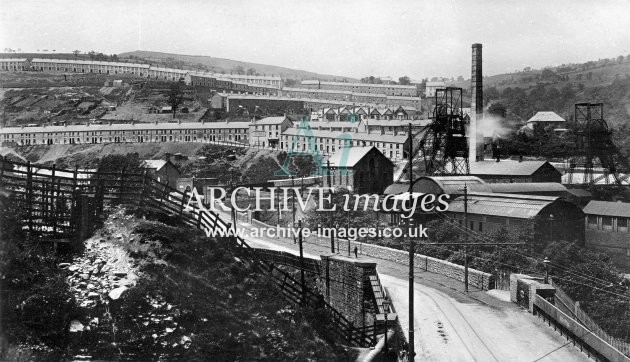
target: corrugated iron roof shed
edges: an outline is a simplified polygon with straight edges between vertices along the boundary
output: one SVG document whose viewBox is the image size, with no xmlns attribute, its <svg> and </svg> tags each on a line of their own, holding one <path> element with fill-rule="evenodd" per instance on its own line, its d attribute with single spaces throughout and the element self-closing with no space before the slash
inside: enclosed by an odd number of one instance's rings
<svg viewBox="0 0 630 362">
<path fill-rule="evenodd" d="M 491 190 L 491 192 L 500 193 L 516 193 L 539 192 L 567 192 L 567 188 L 560 183 L 546 182 L 539 183 L 491 183 L 487 184 Z"/>
<path fill-rule="evenodd" d="M 523 162 L 508 160 L 503 160 L 499 162 L 493 161 L 486 161 L 470 162 L 470 174 L 475 175 L 505 175 L 528 176 L 533 174 L 547 163 L 547 161 L 521 161 Z"/>
<path fill-rule="evenodd" d="M 418 180 L 433 182 L 441 189 L 443 194 L 457 194 L 455 195 L 463 194 L 463 187 L 467 185 L 469 192 L 493 192 L 484 181 L 477 177 L 473 176 L 421 176 Z M 426 192 L 425 190 L 421 190 L 417 187 L 418 183 L 414 184 L 414 191 Z"/>
<path fill-rule="evenodd" d="M 468 213 L 475 214 L 506 217 L 524 219 L 530 219 L 536 216 L 542 209 L 556 201 L 558 198 L 554 197 L 506 194 L 486 193 L 473 193 L 468 195 Z M 462 213 L 464 212 L 464 197 L 461 196 L 450 203 L 448 211 Z"/>
<path fill-rule="evenodd" d="M 582 198 L 592 197 L 592 196 L 591 192 L 588 191 L 583 189 L 577 188 L 573 189 L 567 189 L 567 192 L 577 197 L 584 197 Z"/>
<path fill-rule="evenodd" d="M 409 184 L 407 183 L 395 183 L 390 185 L 384 190 L 384 194 L 387 195 L 392 195 L 401 194 L 409 191 Z"/>
<path fill-rule="evenodd" d="M 583 210 L 584 214 L 602 215 L 607 216 L 626 217 L 630 217 L 630 203 L 615 202 L 601 201 L 590 201 Z"/>
</svg>

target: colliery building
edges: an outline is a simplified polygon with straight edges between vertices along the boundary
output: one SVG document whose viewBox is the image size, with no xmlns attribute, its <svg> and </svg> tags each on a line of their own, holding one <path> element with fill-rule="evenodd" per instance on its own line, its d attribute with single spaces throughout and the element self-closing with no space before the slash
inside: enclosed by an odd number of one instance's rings
<svg viewBox="0 0 630 362">
<path fill-rule="evenodd" d="M 550 241 L 561 240 L 578 243 L 583 246 L 585 238 L 584 225 L 584 212 L 577 206 L 558 197 L 527 195 L 489 193 L 485 192 L 473 192 L 468 195 L 467 205 L 468 211 L 468 225 L 464 226 L 473 232 L 486 233 L 494 231 L 504 227 L 508 229 L 519 230 L 529 233 L 534 241 L 534 248 L 541 251 Z M 465 201 L 464 196 L 459 196 L 449 204 L 449 210 L 444 214 L 463 227 L 465 222 Z"/>
<path fill-rule="evenodd" d="M 374 146 L 368 147 L 354 147 L 347 149 L 340 149 L 328 159 L 328 163 L 330 176 L 323 177 L 324 185 L 328 187 L 339 187 L 347 189 L 359 194 L 382 194 L 385 189 L 393 182 L 393 175 L 394 165 L 390 159 L 386 157 Z"/>
<path fill-rule="evenodd" d="M 551 182 L 556 183 L 561 183 L 562 179 L 562 174 L 547 161 L 524 161 L 502 160 L 500 162 L 492 161 L 484 161 L 470 162 L 470 174 L 478 177 L 487 182 L 502 183 L 511 183 L 515 182 L 526 183 Z"/>
<path fill-rule="evenodd" d="M 613 263 L 626 272 L 630 272 L 630 203 L 613 202 L 603 201 L 590 201 L 583 210 L 586 215 L 585 228 L 585 244 L 587 248 L 603 252 L 610 256 Z"/>
</svg>

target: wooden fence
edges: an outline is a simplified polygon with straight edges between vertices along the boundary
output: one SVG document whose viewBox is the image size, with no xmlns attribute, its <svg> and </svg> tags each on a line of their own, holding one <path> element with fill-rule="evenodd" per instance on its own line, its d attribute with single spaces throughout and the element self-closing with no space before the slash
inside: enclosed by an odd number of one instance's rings
<svg viewBox="0 0 630 362">
<path fill-rule="evenodd" d="M 55 167 L 39 166 L 28 163 L 10 162 L 0 157 L 0 188 L 7 190 L 14 194 L 14 199 L 25 213 L 22 228 L 52 239 L 75 238 L 80 230 L 79 220 L 87 215 L 78 215 L 88 209 L 91 214 L 87 218 L 94 219 L 101 217 L 105 204 L 125 204 L 143 208 L 153 208 L 169 215 L 176 215 L 187 225 L 200 229 L 208 233 L 219 230 L 225 233 L 232 227 L 217 215 L 191 199 L 191 194 L 181 192 L 151 177 L 146 173 L 84 171 L 76 169 L 72 170 L 62 170 Z M 268 275 L 274 284 L 279 287 L 284 297 L 293 303 L 324 309 L 331 319 L 330 328 L 326 331 L 336 340 L 351 346 L 368 346 L 374 343 L 375 327 L 357 327 L 334 308 L 326 302 L 321 294 L 315 292 L 283 270 L 277 268 L 274 264 L 279 262 L 278 255 L 252 248 L 241 237 L 229 237 L 238 254 L 253 263 L 258 270 Z M 294 258 L 283 256 L 281 264 L 295 266 Z M 84 199 L 89 199 L 90 208 L 79 207 Z M 309 265 L 314 270 L 320 267 Z"/>
<path fill-rule="evenodd" d="M 555 303 L 558 308 L 569 315 L 591 332 L 605 342 L 620 351 L 625 355 L 630 357 L 630 343 L 611 336 L 607 333 L 594 321 L 587 314 L 584 310 L 579 307 L 579 303 L 572 300 L 561 288 L 561 287 L 550 280 L 550 284 L 556 289 L 555 294 Z"/>
</svg>

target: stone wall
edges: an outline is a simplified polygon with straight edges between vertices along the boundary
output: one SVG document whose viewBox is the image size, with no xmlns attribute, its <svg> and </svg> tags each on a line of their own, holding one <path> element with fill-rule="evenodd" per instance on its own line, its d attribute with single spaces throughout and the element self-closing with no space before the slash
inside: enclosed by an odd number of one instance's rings
<svg viewBox="0 0 630 362">
<path fill-rule="evenodd" d="M 414 267 L 434 273 L 443 275 L 464 282 L 464 267 L 460 265 L 439 259 L 423 255 L 417 254 L 414 257 Z M 360 255 L 369 256 L 396 262 L 404 265 L 408 265 L 409 257 L 408 251 L 404 251 L 377 245 L 355 242 L 351 242 L 350 249 L 354 250 L 355 245 L 358 249 Z M 494 275 L 473 269 L 469 267 L 469 284 L 470 286 L 486 290 L 494 288 Z M 309 238 L 306 243 L 313 243 L 324 246 L 330 246 L 330 239 Z M 341 240 L 340 250 L 347 250 L 347 240 Z M 336 238 L 335 243 L 339 242 Z"/>
<path fill-rule="evenodd" d="M 419 254 L 414 255 L 414 263 L 415 267 L 430 272 L 443 275 L 464 282 L 464 266 L 439 259 Z M 404 265 L 408 265 L 409 257 L 409 252 L 382 246 L 350 241 L 350 250 L 353 251 L 356 245 L 360 255 L 368 256 L 396 262 Z M 494 289 L 495 285 L 495 278 L 493 274 L 486 273 L 475 269 L 469 268 L 469 286 L 485 290 Z M 315 244 L 323 246 L 330 247 L 330 238 L 319 238 L 312 236 L 304 240 L 304 244 Z M 340 240 L 335 238 L 335 246 L 339 242 L 339 250 L 348 250 L 348 240 Z M 261 227 L 272 227 L 259 221 L 252 219 L 252 224 Z"/>
<path fill-rule="evenodd" d="M 367 294 L 364 285 L 369 276 L 376 274 L 376 263 L 372 261 L 362 261 L 355 259 L 337 255 L 321 255 L 321 274 L 317 281 L 317 287 L 324 295 L 327 302 L 357 326 L 365 326 L 365 300 L 370 301 L 374 298 Z"/>
</svg>

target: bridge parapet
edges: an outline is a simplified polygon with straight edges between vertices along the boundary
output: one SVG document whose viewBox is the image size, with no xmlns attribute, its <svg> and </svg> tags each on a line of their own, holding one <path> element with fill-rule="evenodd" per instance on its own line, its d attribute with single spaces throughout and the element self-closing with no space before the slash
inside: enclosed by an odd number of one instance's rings
<svg viewBox="0 0 630 362">
<path fill-rule="evenodd" d="M 321 273 L 318 279 L 318 289 L 324 294 L 325 300 L 357 326 L 368 326 L 373 324 L 373 314 L 380 312 L 374 296 L 371 278 L 377 275 L 375 261 L 368 259 L 359 259 L 333 254 L 331 255 L 321 255 Z"/>
</svg>

